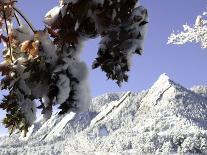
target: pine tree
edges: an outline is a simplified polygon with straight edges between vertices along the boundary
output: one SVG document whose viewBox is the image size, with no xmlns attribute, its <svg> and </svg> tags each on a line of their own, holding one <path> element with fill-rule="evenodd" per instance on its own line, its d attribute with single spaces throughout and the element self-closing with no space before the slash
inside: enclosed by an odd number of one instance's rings
<svg viewBox="0 0 207 155">
<path fill-rule="evenodd" d="M 101 40 L 97 58 L 94 61 L 92 66 L 94 69 L 100 67 L 106 74 L 107 78 L 115 80 L 119 86 L 123 82 L 127 82 L 128 78 L 127 72 L 130 70 L 130 59 L 133 54 L 142 54 L 143 44 L 147 22 L 147 13 L 146 9 L 138 5 L 138 0 L 80 0 L 60 0 L 59 5 L 55 7 L 47 13 L 43 21 L 47 25 L 44 30 L 36 31 L 28 20 L 15 5 L 16 1 L 6 0 L 0 2 L 0 26 L 5 31 L 0 36 L 0 40 L 6 47 L 3 51 L 4 60 L 0 65 L 0 71 L 3 76 L 1 83 L 1 89 L 9 90 L 9 94 L 3 98 L 0 108 L 7 111 L 3 124 L 9 129 L 11 134 L 16 129 L 21 131 L 26 135 L 28 127 L 32 125 L 36 117 L 36 108 L 35 99 L 40 101 L 41 103 L 37 108 L 41 109 L 45 120 L 49 119 L 52 114 L 52 107 L 58 103 L 60 111 L 59 114 L 64 114 L 70 111 L 80 111 L 86 109 L 87 105 L 90 101 L 90 95 L 88 94 L 87 77 L 87 67 L 85 63 L 81 61 L 79 56 L 83 42 L 88 39 L 100 36 Z M 15 19 L 19 25 L 13 25 Z"/>
</svg>

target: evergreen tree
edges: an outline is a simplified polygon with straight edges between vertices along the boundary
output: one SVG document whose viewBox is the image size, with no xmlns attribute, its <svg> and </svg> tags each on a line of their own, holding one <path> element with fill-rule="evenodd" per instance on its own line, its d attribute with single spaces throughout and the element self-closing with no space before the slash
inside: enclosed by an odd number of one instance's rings
<svg viewBox="0 0 207 155">
<path fill-rule="evenodd" d="M 34 29 L 32 25 L 19 10 L 15 6 L 16 1 L 6 0 L 0 0 L 0 26 L 4 31 L 0 36 L 0 40 L 6 47 L 3 51 L 4 60 L 0 65 L 0 70 L 3 76 L 1 83 L 1 89 L 5 89 L 9 91 L 8 95 L 3 98 L 0 108 L 7 111 L 3 124 L 9 129 L 11 134 L 16 128 L 26 134 L 28 127 L 32 125 L 36 117 L 36 106 L 34 100 L 38 99 L 41 103 L 37 108 L 41 109 L 45 120 L 49 119 L 52 114 L 52 107 L 58 103 L 60 111 L 59 114 L 63 114 L 69 111 L 80 111 L 86 109 L 87 105 L 90 101 L 90 95 L 88 94 L 87 77 L 87 68 L 85 63 L 81 61 L 79 55 L 84 41 L 88 39 L 100 36 L 101 40 L 97 58 L 94 61 L 92 67 L 96 68 L 100 67 L 106 74 L 107 78 L 115 80 L 119 86 L 123 82 L 127 82 L 128 78 L 127 72 L 130 70 L 130 59 L 133 54 L 141 54 L 142 52 L 146 26 L 148 21 L 146 9 L 138 5 L 138 0 L 60 0 L 59 5 L 55 7 L 47 13 L 43 21 L 47 25 L 45 29 L 38 31 Z M 19 25 L 13 24 L 15 19 Z"/>
</svg>

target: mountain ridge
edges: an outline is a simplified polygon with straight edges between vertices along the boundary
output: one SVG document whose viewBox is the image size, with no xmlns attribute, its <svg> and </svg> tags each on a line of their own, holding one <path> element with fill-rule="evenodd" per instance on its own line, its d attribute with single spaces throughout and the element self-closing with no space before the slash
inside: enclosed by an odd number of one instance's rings
<svg viewBox="0 0 207 155">
<path fill-rule="evenodd" d="M 205 96 L 204 86 L 201 88 L 188 89 L 176 83 L 165 74 L 162 74 L 150 89 L 137 93 L 130 92 L 124 93 L 110 93 L 93 99 L 93 104 L 89 107 L 89 111 L 76 114 L 74 113 L 69 113 L 60 117 L 55 114 L 45 123 L 41 124 L 41 119 L 34 125 L 30 135 L 25 138 L 20 138 L 16 135 L 11 136 L 10 138 L 6 137 L 0 145 L 0 151 L 3 154 L 16 152 L 25 154 L 30 153 L 39 154 L 43 153 L 48 154 L 66 154 L 71 152 L 83 154 L 99 152 L 132 153 L 151 153 L 155 154 L 184 153 L 207 153 L 207 99 Z M 10 149 L 12 147 L 15 149 Z"/>
</svg>

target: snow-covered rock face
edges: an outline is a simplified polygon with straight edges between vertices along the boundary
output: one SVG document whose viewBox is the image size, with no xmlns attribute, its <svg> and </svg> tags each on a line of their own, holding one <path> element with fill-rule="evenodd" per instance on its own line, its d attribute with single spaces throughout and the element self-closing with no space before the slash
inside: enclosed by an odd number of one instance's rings
<svg viewBox="0 0 207 155">
<path fill-rule="evenodd" d="M 124 93 L 106 93 L 108 94 L 104 94 L 100 96 L 96 97 L 92 99 L 92 103 L 89 108 L 91 110 L 89 111 L 100 112 L 102 108 L 106 107 L 110 102 L 114 101 L 119 100 Z"/>
<path fill-rule="evenodd" d="M 128 93 L 110 93 L 94 98 L 88 112 L 76 113 L 72 112 L 61 116 L 54 114 L 48 121 L 44 123 L 39 118 L 30 129 L 28 136 L 25 138 L 19 138 L 17 134 L 10 137 L 5 137 L 0 145 L 0 150 L 1 154 L 15 153 L 24 154 L 67 154 L 71 153 L 92 154 L 103 152 L 111 152 L 131 154 L 150 153 L 154 154 L 187 153 L 207 153 L 207 101 L 206 94 L 207 90 L 205 86 L 194 87 L 189 90 L 174 82 L 165 74 L 162 74 L 149 90 L 138 93 L 126 92 Z"/>
<path fill-rule="evenodd" d="M 192 91 L 203 96 L 207 98 L 207 86 L 195 86 L 191 88 Z"/>
</svg>

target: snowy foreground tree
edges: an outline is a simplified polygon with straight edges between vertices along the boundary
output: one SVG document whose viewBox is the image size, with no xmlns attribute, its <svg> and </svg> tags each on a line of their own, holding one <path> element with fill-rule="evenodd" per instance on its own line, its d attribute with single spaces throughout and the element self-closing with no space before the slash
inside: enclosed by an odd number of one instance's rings
<svg viewBox="0 0 207 155">
<path fill-rule="evenodd" d="M 39 100 L 41 104 L 38 108 L 42 110 L 44 120 L 49 119 L 52 114 L 52 107 L 58 104 L 60 110 L 59 114 L 63 114 L 69 111 L 80 111 L 86 109 L 87 105 L 90 101 L 90 96 L 88 95 L 87 78 L 87 68 L 85 63 L 80 60 L 80 52 L 84 41 L 88 39 L 100 36 L 102 38 L 98 52 L 98 55 L 92 66 L 94 69 L 100 67 L 106 74 L 108 78 L 116 81 L 119 86 L 124 81 L 126 82 L 128 78 L 127 73 L 130 67 L 130 59 L 133 54 L 142 54 L 143 42 L 147 21 L 147 10 L 138 4 L 137 0 L 60 0 L 59 5 L 55 7 L 47 13 L 44 19 L 46 26 L 44 30 L 35 30 L 32 25 L 21 11 L 16 8 L 15 3 L 18 1 L 4 0 L 0 0 L 0 25 L 1 29 L 0 40 L 5 46 L 3 50 L 3 61 L 0 65 L 0 71 L 4 77 L 1 80 L 1 89 L 8 90 L 8 94 L 2 101 L 0 107 L 7 112 L 5 117 L 3 123 L 9 130 L 11 135 L 16 129 L 27 135 L 28 127 L 32 125 L 36 118 L 36 108 L 35 100 Z"/>
<path fill-rule="evenodd" d="M 198 15 L 196 19 L 195 24 L 192 26 L 186 25 L 188 24 L 183 25 L 184 31 L 177 34 L 173 33 L 171 35 L 168 39 L 168 44 L 175 44 L 180 45 L 184 44 L 188 42 L 193 42 L 200 43 L 202 48 L 207 48 L 207 20 L 205 18 L 207 14 L 207 12 L 204 12 L 203 15 Z"/>
</svg>

